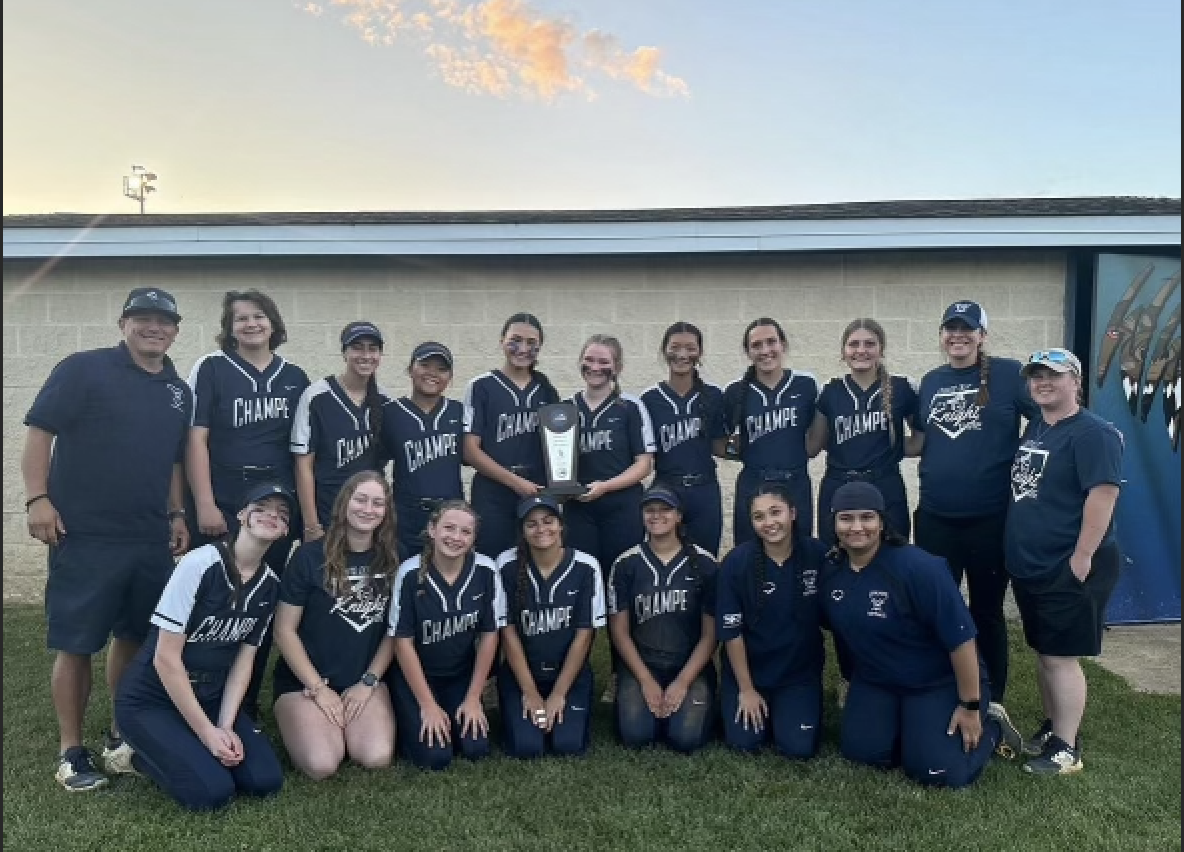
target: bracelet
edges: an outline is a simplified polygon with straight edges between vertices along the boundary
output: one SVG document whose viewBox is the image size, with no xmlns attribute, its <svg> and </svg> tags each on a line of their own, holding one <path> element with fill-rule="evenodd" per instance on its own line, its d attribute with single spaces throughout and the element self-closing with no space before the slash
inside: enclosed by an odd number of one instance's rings
<svg viewBox="0 0 1184 852">
<path fill-rule="evenodd" d="M 25 501 L 25 508 L 27 512 L 32 504 L 40 500 L 45 499 L 49 499 L 48 493 L 43 493 L 35 496 Z"/>
<path fill-rule="evenodd" d="M 186 515 L 186 511 L 183 509 L 175 509 L 167 512 L 167 519 L 171 521 L 180 518 L 184 518 Z"/>
<path fill-rule="evenodd" d="M 303 693 L 306 698 L 315 700 L 316 695 L 318 694 L 320 690 L 328 685 L 328 680 L 323 677 L 315 687 L 306 687 L 303 689 Z"/>
<path fill-rule="evenodd" d="M 303 528 L 306 533 L 317 532 L 323 532 L 323 526 L 318 523 L 317 524 L 307 525 Z"/>
</svg>

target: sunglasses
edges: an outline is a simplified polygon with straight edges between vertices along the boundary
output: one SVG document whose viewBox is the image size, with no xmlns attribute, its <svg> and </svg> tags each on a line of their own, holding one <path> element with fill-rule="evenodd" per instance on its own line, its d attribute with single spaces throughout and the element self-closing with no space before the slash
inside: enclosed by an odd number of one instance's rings
<svg viewBox="0 0 1184 852">
<path fill-rule="evenodd" d="M 1069 353 L 1058 350 L 1043 350 L 1032 353 L 1028 363 L 1032 364 L 1041 363 L 1049 363 L 1067 366 L 1076 369 L 1077 365 L 1076 357 Z"/>
</svg>

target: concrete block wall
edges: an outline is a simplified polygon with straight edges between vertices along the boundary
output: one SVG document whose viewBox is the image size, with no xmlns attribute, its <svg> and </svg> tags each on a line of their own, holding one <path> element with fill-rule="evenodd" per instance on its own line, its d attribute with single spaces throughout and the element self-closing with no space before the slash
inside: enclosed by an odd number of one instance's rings
<svg viewBox="0 0 1184 852">
<path fill-rule="evenodd" d="M 540 364 L 562 393 L 580 387 L 576 363 L 582 342 L 593 332 L 617 334 L 626 349 L 622 388 L 637 393 L 666 375 L 656 353 L 665 327 L 676 319 L 693 322 L 705 332 L 705 378 L 724 386 L 746 368 L 740 337 L 749 320 L 765 314 L 781 321 L 789 337 L 788 365 L 825 379 L 842 372 L 838 340 L 845 323 L 858 316 L 874 316 L 886 326 L 890 370 L 917 378 L 941 361 L 936 337 L 941 311 L 952 301 L 971 297 L 983 303 L 992 318 L 989 348 L 996 354 L 1021 357 L 1038 347 L 1064 342 L 1065 258 L 1057 251 L 976 251 L 968 252 L 600 257 L 87 259 L 56 262 L 4 261 L 4 330 L 3 564 L 5 600 L 40 600 L 44 583 L 45 548 L 27 536 L 20 469 L 25 413 L 52 366 L 69 352 L 118 343 L 117 317 L 129 288 L 158 285 L 176 295 L 184 320 L 171 354 L 184 376 L 198 356 L 214 349 L 222 296 L 227 289 L 261 288 L 277 299 L 291 338 L 281 353 L 316 378 L 341 369 L 338 334 L 344 323 L 361 317 L 378 323 L 389 341 L 379 381 L 390 391 L 406 392 L 406 361 L 414 344 L 431 338 L 448 344 L 458 358 L 452 396 L 460 397 L 469 378 L 500 363 L 498 341 L 502 322 L 512 313 L 526 309 L 541 317 L 547 334 Z M 730 527 L 732 464 L 724 463 L 726 526 Z M 915 480 L 915 463 L 906 462 L 906 480 Z M 813 464 L 816 483 L 824 462 Z"/>
</svg>

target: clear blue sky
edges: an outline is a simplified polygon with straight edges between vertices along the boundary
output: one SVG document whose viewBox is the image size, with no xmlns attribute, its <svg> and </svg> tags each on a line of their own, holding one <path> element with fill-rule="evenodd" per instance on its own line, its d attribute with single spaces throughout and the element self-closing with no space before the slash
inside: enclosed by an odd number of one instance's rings
<svg viewBox="0 0 1184 852">
<path fill-rule="evenodd" d="M 135 0 L 5 0 L 4 16 L 4 213 L 136 211 L 120 187 L 133 162 L 159 174 L 149 212 L 546 209 L 756 205 L 880 199 L 1098 195 L 1180 196 L 1180 0 L 814 0 L 530 0 L 207 0 L 198 4 Z"/>
</svg>

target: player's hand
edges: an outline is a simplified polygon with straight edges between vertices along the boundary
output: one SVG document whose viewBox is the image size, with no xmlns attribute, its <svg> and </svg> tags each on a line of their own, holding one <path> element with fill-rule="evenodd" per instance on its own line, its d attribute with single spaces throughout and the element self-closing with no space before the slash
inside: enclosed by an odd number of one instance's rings
<svg viewBox="0 0 1184 852">
<path fill-rule="evenodd" d="M 343 706 L 343 727 L 350 724 L 361 715 L 378 686 L 370 687 L 359 682 L 349 687 L 340 694 Z"/>
<path fill-rule="evenodd" d="M 310 543 L 324 537 L 325 533 L 324 528 L 319 524 L 311 524 L 304 527 L 303 536 L 303 543 Z"/>
<path fill-rule="evenodd" d="M 665 718 L 663 699 L 664 699 L 664 692 L 656 680 L 651 676 L 647 676 L 646 680 L 640 684 L 646 705 L 655 718 Z"/>
<path fill-rule="evenodd" d="M 1092 569 L 1092 557 L 1074 551 L 1070 558 L 1069 564 L 1072 572 L 1079 582 L 1084 583 L 1087 579 Z"/>
<path fill-rule="evenodd" d="M 958 704 L 952 714 L 946 735 L 952 736 L 960 731 L 962 736 L 964 752 L 969 752 L 978 746 L 982 733 L 982 724 L 981 717 L 978 711 L 969 710 Z"/>
<path fill-rule="evenodd" d="M 546 699 L 545 706 L 547 715 L 546 732 L 552 731 L 555 725 L 563 723 L 564 712 L 566 705 L 566 696 L 555 691 Z"/>
<path fill-rule="evenodd" d="M 536 691 L 533 695 L 524 694 L 522 699 L 523 713 L 523 719 L 529 721 L 537 727 L 545 728 L 547 723 L 547 714 L 545 702 Z"/>
<path fill-rule="evenodd" d="M 240 763 L 245 756 L 245 748 L 240 738 L 230 725 L 222 729 L 229 738 L 231 742 L 232 750 L 236 757 L 233 765 Z"/>
<path fill-rule="evenodd" d="M 212 503 L 207 505 L 197 505 L 196 510 L 198 529 L 203 535 L 211 537 L 220 537 L 226 534 L 228 529 L 224 514 Z"/>
<path fill-rule="evenodd" d="M 433 703 L 429 706 L 421 709 L 421 727 L 418 739 L 430 748 L 437 744 L 442 748 L 451 742 L 451 722 L 447 714 L 438 704 Z"/>
<path fill-rule="evenodd" d="M 56 508 L 47 496 L 30 504 L 28 508 L 27 523 L 29 534 L 36 539 L 48 545 L 56 545 L 66 532 L 63 522 Z"/>
<path fill-rule="evenodd" d="M 345 717 L 345 708 L 340 695 L 327 685 L 324 685 L 313 694 L 312 700 L 331 722 L 338 727 L 344 728 L 346 724 Z"/>
<path fill-rule="evenodd" d="M 481 700 L 479 695 L 475 697 L 467 697 L 458 708 L 455 715 L 456 720 L 460 728 L 460 734 L 462 739 L 472 736 L 473 740 L 488 736 L 488 723 Z"/>
<path fill-rule="evenodd" d="M 610 492 L 605 483 L 601 481 L 595 481 L 587 485 L 587 491 L 575 498 L 582 502 L 591 502 L 604 496 Z"/>
<path fill-rule="evenodd" d="M 668 717 L 676 713 L 681 707 L 687 695 L 688 688 L 681 680 L 676 678 L 667 688 L 664 692 L 663 697 L 663 713 L 664 717 Z"/>
<path fill-rule="evenodd" d="M 171 552 L 174 557 L 178 557 L 184 554 L 188 550 L 189 540 L 189 531 L 184 516 L 173 518 L 170 523 L 170 546 Z"/>
<path fill-rule="evenodd" d="M 755 689 L 740 691 L 738 698 L 738 706 L 734 722 L 742 724 L 744 730 L 750 730 L 760 733 L 764 728 L 764 722 L 768 715 L 768 709 L 767 704 L 763 698 Z"/>
<path fill-rule="evenodd" d="M 533 496 L 542 490 L 542 486 L 515 474 L 511 487 L 518 497 L 523 498 Z"/>
<path fill-rule="evenodd" d="M 236 751 L 235 741 L 226 729 L 211 725 L 200 737 L 203 743 L 214 757 L 225 766 L 233 766 L 241 762 L 242 756 L 241 743 Z"/>
</svg>

